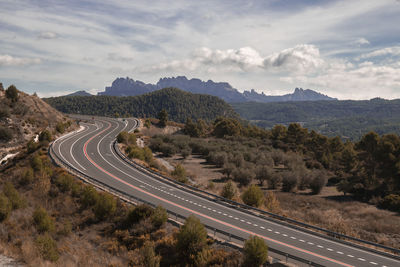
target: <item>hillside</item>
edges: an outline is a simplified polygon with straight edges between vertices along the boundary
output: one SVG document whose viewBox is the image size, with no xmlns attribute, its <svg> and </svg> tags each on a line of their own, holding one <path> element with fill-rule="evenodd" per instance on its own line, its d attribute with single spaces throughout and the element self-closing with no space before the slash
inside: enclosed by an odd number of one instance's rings
<svg viewBox="0 0 400 267">
<path fill-rule="evenodd" d="M 374 131 L 379 134 L 394 133 L 400 134 L 400 119 L 397 114 L 400 114 L 400 100 L 373 99 L 364 101 L 318 101 L 296 102 L 274 103 L 236 103 L 232 104 L 235 111 L 239 113 L 242 118 L 249 120 L 255 124 L 262 127 L 270 128 L 277 124 L 282 124 L 287 125 L 293 122 L 300 122 L 304 127 L 315 130 L 327 136 L 338 136 L 355 140 L 359 139 L 362 135 L 370 131 Z"/>
<path fill-rule="evenodd" d="M 236 102 L 246 102 L 250 101 L 263 102 L 303 101 L 330 100 L 336 100 L 334 99 L 309 89 L 304 90 L 297 87 L 293 93 L 279 96 L 266 95 L 263 93 L 258 93 L 253 89 L 250 91 L 245 91 L 242 93 L 237 89 L 232 87 L 228 82 L 213 82 L 211 79 L 206 82 L 195 78 L 189 80 L 184 76 L 177 76 L 179 77 L 162 78 L 155 84 L 146 84 L 141 81 L 130 79 L 132 78 L 116 78 L 110 87 L 106 87 L 104 92 L 100 92 L 99 95 L 122 96 L 134 96 L 143 94 L 158 90 L 163 88 L 172 87 L 178 88 L 185 91 L 198 94 L 207 94 L 219 97 L 226 101 L 231 103 Z"/>
<path fill-rule="evenodd" d="M 12 150 L 24 144 L 33 138 L 43 130 L 49 128 L 55 127 L 59 123 L 68 119 L 62 115 L 62 114 L 50 106 L 36 95 L 29 95 L 23 92 L 17 90 L 14 86 L 10 86 L 15 93 L 14 100 L 6 96 L 6 92 L 0 85 L 0 159 L 6 154 Z"/>
<path fill-rule="evenodd" d="M 219 98 L 214 96 L 188 93 L 175 88 L 166 88 L 157 91 L 138 96 L 123 97 L 107 96 L 71 96 L 55 97 L 44 99 L 49 104 L 61 112 L 91 115 L 112 116 L 118 115 L 123 116 L 148 117 L 157 117 L 158 113 L 163 109 L 167 111 L 170 119 L 177 122 L 185 122 L 187 118 L 198 119 L 202 119 L 207 121 L 212 120 L 219 116 L 237 117 L 237 115 L 229 105 Z"/>
</svg>

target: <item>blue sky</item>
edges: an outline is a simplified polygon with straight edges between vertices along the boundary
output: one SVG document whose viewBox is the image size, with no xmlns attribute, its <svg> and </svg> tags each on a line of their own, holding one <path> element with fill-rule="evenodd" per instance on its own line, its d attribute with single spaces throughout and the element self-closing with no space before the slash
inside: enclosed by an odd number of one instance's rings
<svg viewBox="0 0 400 267">
<path fill-rule="evenodd" d="M 400 0 L 305 1 L 274 0 L 246 1 L 128 1 L 120 0 L 110 1 L 76 0 L 63 1 L 43 0 L 22 1 L 18 0 L 0 0 L 0 79 L 5 85 L 14 84 L 19 88 L 30 93 L 36 92 L 41 96 L 61 95 L 78 90 L 85 90 L 95 93 L 103 90 L 117 77 L 129 77 L 153 84 L 161 77 L 184 75 L 205 80 L 226 81 L 241 91 L 251 89 L 268 94 L 281 94 L 292 92 L 295 87 L 309 88 L 341 99 L 400 98 Z"/>
</svg>

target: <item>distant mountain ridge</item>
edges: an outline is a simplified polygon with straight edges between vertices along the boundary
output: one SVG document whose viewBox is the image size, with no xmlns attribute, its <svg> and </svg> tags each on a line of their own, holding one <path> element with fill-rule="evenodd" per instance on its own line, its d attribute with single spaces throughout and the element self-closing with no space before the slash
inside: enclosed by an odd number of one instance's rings
<svg viewBox="0 0 400 267">
<path fill-rule="evenodd" d="M 111 86 L 105 88 L 105 92 L 99 92 L 98 95 L 121 96 L 135 96 L 155 91 L 163 88 L 174 87 L 189 92 L 197 94 L 207 94 L 219 97 L 226 101 L 231 103 L 238 102 L 248 102 L 250 101 L 267 103 L 268 102 L 304 101 L 331 100 L 338 100 L 309 89 L 296 88 L 293 93 L 279 96 L 268 95 L 258 93 L 253 89 L 250 91 L 239 92 L 236 88 L 233 88 L 228 82 L 213 82 L 211 79 L 206 82 L 196 78 L 188 79 L 184 76 L 176 76 L 178 77 L 162 78 L 155 84 L 147 84 L 141 81 L 130 79 L 132 78 L 118 78 L 114 80 Z"/>
<path fill-rule="evenodd" d="M 91 96 L 93 95 L 83 90 L 80 91 L 77 91 L 73 93 L 66 95 L 64 96 Z"/>
</svg>

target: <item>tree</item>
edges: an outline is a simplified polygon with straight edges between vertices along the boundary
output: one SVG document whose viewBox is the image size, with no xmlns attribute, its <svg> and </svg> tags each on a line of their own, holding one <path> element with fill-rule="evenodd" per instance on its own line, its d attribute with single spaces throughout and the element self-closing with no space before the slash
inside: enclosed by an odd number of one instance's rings
<svg viewBox="0 0 400 267">
<path fill-rule="evenodd" d="M 161 206 L 157 206 L 154 210 L 154 211 L 151 217 L 151 220 L 153 224 L 156 228 L 160 228 L 161 227 L 166 223 L 168 219 L 168 215 L 166 209 Z"/>
<path fill-rule="evenodd" d="M 12 205 L 8 198 L 2 193 L 0 195 L 0 222 L 1 222 L 8 218 L 9 215 L 12 209 Z"/>
<path fill-rule="evenodd" d="M 255 175 L 253 170 L 252 169 L 240 167 L 241 168 L 236 168 L 232 173 L 232 174 L 234 181 L 238 182 L 241 186 L 246 186 L 254 179 Z"/>
<path fill-rule="evenodd" d="M 243 193 L 242 198 L 243 201 L 246 205 L 258 207 L 261 206 L 264 200 L 264 195 L 261 189 L 256 185 L 252 185 Z"/>
<path fill-rule="evenodd" d="M 265 165 L 261 166 L 258 166 L 256 170 L 256 178 L 261 186 L 263 185 L 265 181 L 267 181 L 272 174 L 272 169 L 269 167 Z"/>
<path fill-rule="evenodd" d="M 15 188 L 13 184 L 9 182 L 6 182 L 3 188 L 3 192 L 7 197 L 11 203 L 12 205 L 12 209 L 18 209 L 23 207 L 25 203 L 23 198 L 21 197 L 19 193 Z"/>
<path fill-rule="evenodd" d="M 148 267 L 156 267 L 160 266 L 160 264 L 161 256 L 157 255 L 156 254 L 155 252 L 153 243 L 149 241 L 146 241 L 143 246 L 139 251 L 140 257 L 141 266 Z"/>
<path fill-rule="evenodd" d="M 221 193 L 221 196 L 228 199 L 233 199 L 237 193 L 237 191 L 238 191 L 236 186 L 232 181 L 228 181 L 224 186 Z"/>
<path fill-rule="evenodd" d="M 282 184 L 282 191 L 287 192 L 293 192 L 296 188 L 298 183 L 298 179 L 294 173 L 292 172 L 287 171 L 283 173 Z"/>
<path fill-rule="evenodd" d="M 228 179 L 230 179 L 230 175 L 231 175 L 235 168 L 235 165 L 231 163 L 225 163 L 222 170 L 222 173 L 226 175 Z"/>
<path fill-rule="evenodd" d="M 315 177 L 311 180 L 310 185 L 311 191 L 312 189 L 312 194 L 314 194 L 316 195 L 320 193 L 325 185 L 326 185 L 327 181 L 327 179 L 324 173 L 320 172 L 317 172 L 320 174 L 315 175 Z"/>
<path fill-rule="evenodd" d="M 122 143 L 127 144 L 128 142 L 129 135 L 128 132 L 124 131 L 120 132 L 117 136 L 117 138 L 116 138 L 118 143 Z"/>
<path fill-rule="evenodd" d="M 162 109 L 158 114 L 157 118 L 159 119 L 159 124 L 161 127 L 165 127 L 167 125 L 168 119 L 168 114 L 166 110 L 164 109 Z"/>
<path fill-rule="evenodd" d="M 18 100 L 18 92 L 17 88 L 14 85 L 10 85 L 7 89 L 5 93 L 6 97 L 8 98 L 13 102 L 17 102 Z"/>
<path fill-rule="evenodd" d="M 243 127 L 240 123 L 240 122 L 236 120 L 231 118 L 226 118 L 220 117 L 215 120 L 214 125 L 214 129 L 213 134 L 217 137 L 221 138 L 225 136 L 238 136 L 243 131 Z"/>
<path fill-rule="evenodd" d="M 101 193 L 98 198 L 93 210 L 97 219 L 102 220 L 109 218 L 115 213 L 116 209 L 116 201 L 112 195 L 107 193 Z"/>
<path fill-rule="evenodd" d="M 245 241 L 244 248 L 243 247 L 244 261 L 243 266 L 247 266 L 251 267 L 260 266 L 264 264 L 267 261 L 268 257 L 268 247 L 263 239 L 259 237 L 255 236 L 251 236 L 248 240 Z"/>
<path fill-rule="evenodd" d="M 184 260 L 188 263 L 200 252 L 207 247 L 207 232 L 203 224 L 201 224 L 200 220 L 191 214 L 186 220 L 184 224 L 180 229 L 177 236 L 177 249 Z"/>
<path fill-rule="evenodd" d="M 52 135 L 49 130 L 46 130 L 42 131 L 39 135 L 39 141 L 46 141 L 51 142 L 52 140 Z"/>
</svg>

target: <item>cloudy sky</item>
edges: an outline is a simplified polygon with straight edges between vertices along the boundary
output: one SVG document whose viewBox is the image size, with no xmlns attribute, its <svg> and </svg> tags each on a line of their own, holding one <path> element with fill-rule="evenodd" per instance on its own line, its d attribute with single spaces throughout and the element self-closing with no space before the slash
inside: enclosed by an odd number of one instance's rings
<svg viewBox="0 0 400 267">
<path fill-rule="evenodd" d="M 25 0 L 0 0 L 0 80 L 5 85 L 16 84 L 18 88 L 30 93 L 36 92 L 41 96 L 59 95 L 78 90 L 87 90 L 93 93 L 104 90 L 116 77 L 129 77 L 149 83 L 156 83 L 160 77 L 184 75 L 205 80 L 226 81 L 241 91 L 251 89 L 268 94 L 280 94 L 292 92 L 295 87 L 309 88 L 341 99 L 400 98 L 400 0 L 357 0 L 347 1 L 299 0 L 282 0 L 160 1 L 116 0 L 112 1 L 78 0 Z"/>
</svg>

